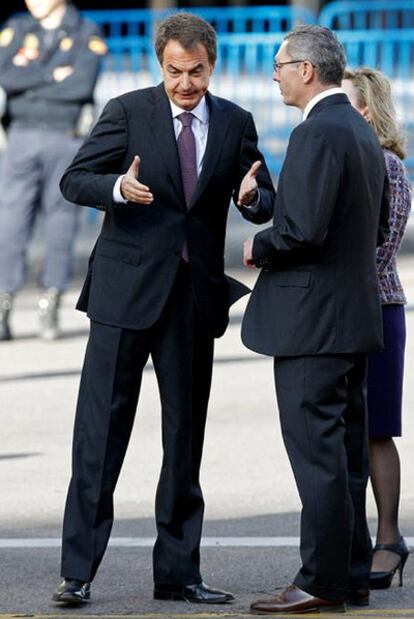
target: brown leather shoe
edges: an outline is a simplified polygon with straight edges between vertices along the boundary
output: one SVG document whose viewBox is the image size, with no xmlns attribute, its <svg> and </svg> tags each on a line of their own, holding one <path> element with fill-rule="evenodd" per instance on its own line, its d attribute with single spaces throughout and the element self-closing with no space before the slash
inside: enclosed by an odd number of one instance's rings
<svg viewBox="0 0 414 619">
<path fill-rule="evenodd" d="M 294 614 L 334 612 L 345 612 L 346 608 L 344 602 L 340 601 L 323 599 L 311 595 L 301 590 L 295 585 L 291 585 L 277 596 L 266 600 L 258 600 L 251 605 L 251 611 L 255 614 L 276 614 L 274 613 Z"/>
</svg>

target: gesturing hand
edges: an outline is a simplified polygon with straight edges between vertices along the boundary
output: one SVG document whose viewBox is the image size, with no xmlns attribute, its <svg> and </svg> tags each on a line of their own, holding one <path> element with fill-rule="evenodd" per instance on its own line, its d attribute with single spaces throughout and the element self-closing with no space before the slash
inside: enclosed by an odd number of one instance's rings
<svg viewBox="0 0 414 619">
<path fill-rule="evenodd" d="M 252 166 L 244 177 L 240 186 L 239 194 L 237 202 L 238 206 L 249 206 L 253 202 L 257 195 L 258 185 L 256 179 L 257 172 L 261 165 L 261 161 L 257 161 L 252 164 Z"/>
<path fill-rule="evenodd" d="M 138 181 L 140 165 L 141 161 L 139 156 L 134 156 L 132 164 L 122 179 L 120 187 L 122 196 L 128 201 L 139 204 L 146 204 L 148 205 L 152 203 L 154 198 L 149 188 Z"/>
</svg>

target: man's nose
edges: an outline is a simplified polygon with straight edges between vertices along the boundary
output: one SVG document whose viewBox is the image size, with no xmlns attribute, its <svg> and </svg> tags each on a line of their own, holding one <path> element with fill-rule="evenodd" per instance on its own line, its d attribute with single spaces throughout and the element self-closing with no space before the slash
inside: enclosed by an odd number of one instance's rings
<svg viewBox="0 0 414 619">
<path fill-rule="evenodd" d="M 191 80 L 189 75 L 187 74 L 183 74 L 181 77 L 181 85 L 183 89 L 188 90 L 190 89 L 191 85 Z"/>
<path fill-rule="evenodd" d="M 278 83 L 280 82 L 279 73 L 277 70 L 274 70 L 272 76 L 272 80 Z"/>
</svg>

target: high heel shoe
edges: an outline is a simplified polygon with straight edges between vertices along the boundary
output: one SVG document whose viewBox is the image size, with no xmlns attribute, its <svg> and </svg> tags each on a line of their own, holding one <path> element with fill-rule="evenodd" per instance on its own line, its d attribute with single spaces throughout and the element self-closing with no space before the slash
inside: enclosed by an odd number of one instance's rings
<svg viewBox="0 0 414 619">
<path fill-rule="evenodd" d="M 384 589 L 389 588 L 395 573 L 398 569 L 399 577 L 399 586 L 403 586 L 403 570 L 409 554 L 409 550 L 403 537 L 401 536 L 398 543 L 382 544 L 377 544 L 374 549 L 374 551 L 384 550 L 392 552 L 399 555 L 400 559 L 397 565 L 393 569 L 388 571 L 372 572 L 370 574 L 370 589 Z"/>
</svg>

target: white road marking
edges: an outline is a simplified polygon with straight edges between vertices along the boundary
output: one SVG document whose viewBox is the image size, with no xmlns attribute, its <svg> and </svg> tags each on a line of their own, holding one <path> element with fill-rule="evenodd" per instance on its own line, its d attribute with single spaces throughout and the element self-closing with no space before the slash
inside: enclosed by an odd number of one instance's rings
<svg viewBox="0 0 414 619">
<path fill-rule="evenodd" d="M 299 537 L 203 537 L 201 545 L 204 547 L 231 547 L 235 548 L 262 547 L 299 547 Z M 59 548 L 61 545 L 61 538 L 0 538 L 0 548 Z M 156 538 L 148 537 L 113 537 L 108 544 L 112 547 L 152 547 Z M 414 537 L 405 537 L 406 542 L 409 547 L 414 547 Z"/>
</svg>

